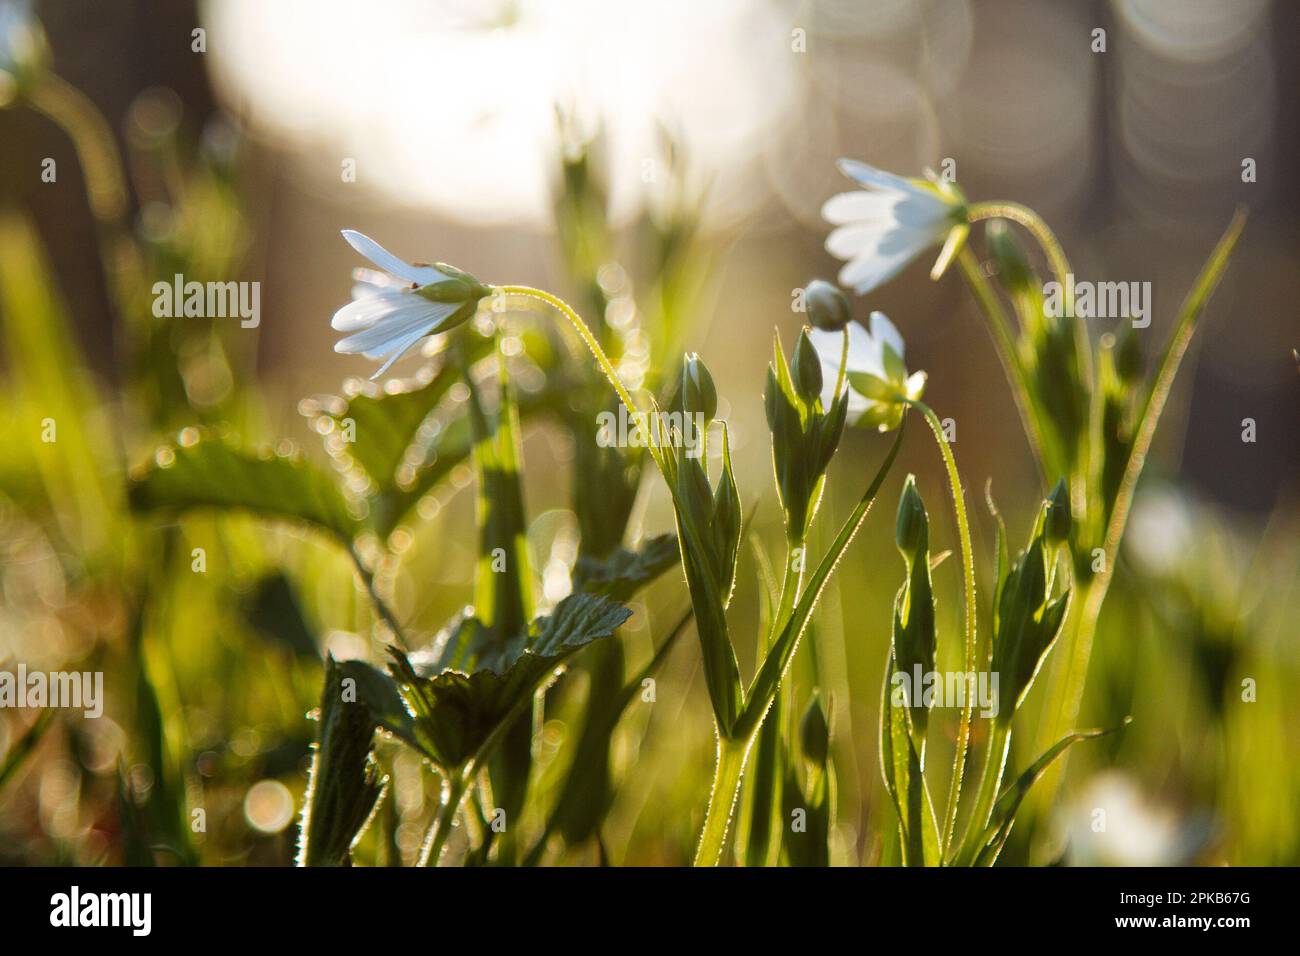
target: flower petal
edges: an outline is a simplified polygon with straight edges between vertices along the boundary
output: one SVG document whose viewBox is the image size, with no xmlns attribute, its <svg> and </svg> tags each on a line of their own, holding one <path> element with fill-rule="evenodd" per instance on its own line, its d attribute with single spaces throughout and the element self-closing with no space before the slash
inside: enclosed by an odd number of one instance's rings
<svg viewBox="0 0 1300 956">
<path fill-rule="evenodd" d="M 870 316 L 870 329 L 872 338 L 878 343 L 878 348 L 882 345 L 889 345 L 901 359 L 904 355 L 904 342 L 898 330 L 883 312 L 873 311 Z"/>
<path fill-rule="evenodd" d="M 390 367 L 419 341 L 425 337 L 422 330 L 417 330 L 396 345 L 383 365 L 370 376 L 371 382 L 384 374 Z M 367 354 L 367 357 L 376 358 L 381 356 Z"/>
<path fill-rule="evenodd" d="M 862 162 L 850 159 L 840 159 L 837 164 L 843 174 L 865 186 L 907 194 L 912 194 L 919 191 L 916 186 L 906 178 L 881 170 Z"/>
<path fill-rule="evenodd" d="M 863 249 L 840 270 L 839 279 L 841 284 L 852 288 L 859 294 L 866 294 L 892 278 L 924 249 L 931 244 L 929 234 L 916 231 L 893 230 L 889 235 Z"/>
<path fill-rule="evenodd" d="M 374 320 L 370 326 L 337 342 L 334 347 L 336 352 L 347 353 L 363 353 L 370 357 L 379 357 L 398 347 L 403 340 L 420 329 L 420 336 L 436 331 L 439 324 L 457 310 L 458 305 L 451 303 L 431 303 L 413 296 L 411 303 Z M 368 303 L 375 300 L 361 300 Z"/>
<path fill-rule="evenodd" d="M 355 250 L 385 271 L 408 281 L 422 286 L 450 278 L 432 266 L 414 266 L 399 258 L 386 250 L 376 242 L 358 231 L 347 229 L 342 231 L 343 237 Z"/>
<path fill-rule="evenodd" d="M 356 298 L 351 302 L 337 310 L 331 321 L 332 328 L 341 332 L 353 332 L 369 327 L 384 316 L 403 309 L 417 298 L 407 291 L 372 288 L 370 291 Z"/>
<path fill-rule="evenodd" d="M 858 190 L 834 195 L 824 203 L 821 212 L 823 218 L 834 226 L 862 222 L 891 222 L 896 219 L 895 208 L 900 202 L 900 197 L 895 193 L 877 191 L 873 192 Z"/>
</svg>

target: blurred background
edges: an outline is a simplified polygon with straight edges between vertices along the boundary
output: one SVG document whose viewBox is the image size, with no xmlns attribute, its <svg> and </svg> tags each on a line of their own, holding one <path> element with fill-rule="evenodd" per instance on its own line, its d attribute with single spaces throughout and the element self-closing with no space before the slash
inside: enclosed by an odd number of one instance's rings
<svg viewBox="0 0 1300 956">
<path fill-rule="evenodd" d="M 449 261 L 488 281 L 532 284 L 584 299 L 563 207 L 581 169 L 583 197 L 599 196 L 607 322 L 631 326 L 665 247 L 690 266 L 681 345 L 704 355 L 719 385 L 747 501 L 760 501 L 759 529 L 779 535 L 761 390 L 774 328 L 791 344 L 803 319 L 790 308 L 794 290 L 840 266 L 823 249 L 822 202 L 847 186 L 834 161 L 847 156 L 911 176 L 951 161 L 966 196 L 1028 203 L 1053 224 L 1080 278 L 1152 282 L 1155 320 L 1142 341 L 1149 358 L 1165 339 L 1180 301 L 1237 204 L 1251 208 L 1245 236 L 1208 312 L 1156 445 L 1097 641 L 1084 713 L 1088 727 L 1135 716 L 1125 734 L 1077 752 L 1049 830 L 1070 863 L 1300 863 L 1300 650 L 1297 646 L 1296 310 L 1300 286 L 1300 126 L 1296 96 L 1300 7 L 1263 0 L 1121 0 L 1056 4 L 969 0 L 436 2 L 43 0 L 32 8 L 47 33 L 53 69 L 99 110 L 125 163 L 122 220 L 150 253 L 137 266 L 147 283 L 172 276 L 261 282 L 261 327 L 228 322 L 205 339 L 150 338 L 148 300 L 121 307 L 120 274 L 83 185 L 89 163 L 56 121 L 22 105 L 0 110 L 0 207 L 34 224 L 53 297 L 0 297 L 0 317 L 41 303 L 66 317 L 68 359 L 96 394 L 81 424 L 101 453 L 135 466 L 184 425 L 225 423 L 250 445 L 287 439 L 323 460 L 314 412 L 373 371 L 361 358 L 334 354 L 329 318 L 347 299 L 356 256 L 337 233 L 356 227 L 410 261 Z M 174 586 L 141 623 L 113 584 L 113 526 L 88 499 L 74 521 L 36 490 L 38 469 L 16 452 L 0 471 L 0 665 L 139 667 L 101 721 L 65 721 L 0 789 L 0 862 L 129 862 L 132 826 L 169 833 L 201 803 L 209 822 L 155 862 L 287 863 L 320 680 L 319 648 L 365 652 L 369 612 L 345 562 L 300 535 L 245 519 L 185 518 L 175 549 L 182 564 L 195 543 L 226 542 L 231 573 Z M 908 367 L 929 371 L 929 404 L 958 423 L 956 454 L 972 498 L 989 478 L 1019 540 L 1041 488 L 984 322 L 956 278 L 932 283 L 919 263 L 854 308 L 887 312 L 906 338 Z M 890 604 L 903 572 L 877 514 L 817 621 L 821 679 L 832 699 L 839 784 L 836 863 L 872 862 L 882 793 L 874 745 Z M 654 712 L 630 717 L 615 753 L 622 784 L 607 838 L 614 863 L 678 863 L 688 858 L 713 754 L 694 638 L 673 651 Z M 400 612 L 432 629 L 468 596 L 473 496 L 456 476 L 421 511 L 394 586 Z M 537 549 L 562 556 L 571 448 L 540 424 L 524 440 Z M 828 514 L 842 514 L 887 445 L 876 435 L 852 434 L 833 468 Z M 909 441 L 883 500 L 914 470 L 947 545 L 942 476 L 932 446 Z M 258 623 L 272 570 L 286 578 L 305 630 L 296 646 Z M 431 785 L 414 766 L 396 769 L 399 843 L 416 839 Z M 134 392 L 127 353 L 178 367 L 174 391 Z M 8 339 L 0 363 L 11 392 L 40 381 Z M 26 737 L 34 714 L 0 712 L 0 753 Z M 667 619 L 686 601 L 675 579 L 644 598 Z M 648 480 L 645 527 L 670 528 L 663 489 Z M 743 568 L 737 613 L 753 619 L 758 598 Z M 6 448 L 29 442 L 18 414 L 5 414 Z M 940 595 L 957 594 L 957 561 L 935 572 Z M 990 554 L 993 526 L 980 508 L 977 547 Z M 546 746 L 562 751 L 564 719 L 547 723 Z M 1088 825 L 1098 805 L 1118 822 L 1099 835 Z M 1258 681 L 1258 703 L 1239 704 L 1242 679 Z M 57 187 L 39 176 L 44 158 L 57 161 Z M 682 711 L 697 735 L 670 731 Z M 1245 418 L 1256 421 L 1257 441 L 1242 442 Z"/>
</svg>

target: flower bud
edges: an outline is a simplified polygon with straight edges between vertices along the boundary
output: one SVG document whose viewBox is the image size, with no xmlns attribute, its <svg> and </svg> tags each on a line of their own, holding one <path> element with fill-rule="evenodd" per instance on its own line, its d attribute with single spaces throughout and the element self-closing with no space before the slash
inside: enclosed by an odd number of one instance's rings
<svg viewBox="0 0 1300 956">
<path fill-rule="evenodd" d="M 814 693 L 800 722 L 800 743 L 802 752 L 805 758 L 819 767 L 825 767 L 829 757 L 829 742 L 830 732 L 826 716 L 822 710 L 819 693 Z"/>
<path fill-rule="evenodd" d="M 1044 527 L 1044 535 L 1047 542 L 1052 545 L 1059 545 L 1066 542 L 1070 532 L 1072 520 L 1068 485 L 1063 477 L 1057 483 L 1048 499 Z"/>
<path fill-rule="evenodd" d="M 804 302 L 809 322 L 818 329 L 836 331 L 843 329 L 851 319 L 851 307 L 848 299 L 838 287 L 824 280 L 816 279 L 808 284 L 804 292 Z"/>
<path fill-rule="evenodd" d="M 823 385 L 823 376 L 821 362 L 815 348 L 805 332 L 801 331 L 793 355 L 792 381 L 798 394 L 806 401 L 810 403 L 814 401 L 820 396 Z"/>
<path fill-rule="evenodd" d="M 687 353 L 684 359 L 682 374 L 681 398 L 683 410 L 691 414 L 701 413 L 707 422 L 715 418 L 717 410 L 717 395 L 713 380 L 702 359 L 695 353 Z"/>
<path fill-rule="evenodd" d="M 896 522 L 896 545 L 910 565 L 913 555 L 928 547 L 928 520 L 923 501 L 916 487 L 914 475 L 908 475 L 900 499 Z"/>
<path fill-rule="evenodd" d="M 1115 363 L 1117 372 L 1121 380 L 1130 384 L 1140 380 L 1143 373 L 1144 360 L 1138 336 L 1129 328 L 1120 338 L 1116 351 Z"/>
</svg>

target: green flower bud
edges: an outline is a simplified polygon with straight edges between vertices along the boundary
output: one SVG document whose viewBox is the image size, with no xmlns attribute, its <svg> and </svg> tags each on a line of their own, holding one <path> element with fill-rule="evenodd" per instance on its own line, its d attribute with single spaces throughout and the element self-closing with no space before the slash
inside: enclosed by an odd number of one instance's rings
<svg viewBox="0 0 1300 956">
<path fill-rule="evenodd" d="M 801 719 L 799 732 L 801 749 L 805 758 L 819 767 L 825 767 L 828 761 L 830 731 L 827 719 L 821 707 L 820 694 L 814 693 Z"/>
<path fill-rule="evenodd" d="M 908 475 L 900 499 L 896 521 L 896 545 L 910 566 L 914 554 L 928 547 L 928 519 L 922 499 L 916 487 L 914 475 Z"/>
<path fill-rule="evenodd" d="M 717 413 L 717 395 L 713 380 L 702 359 L 695 353 L 687 353 L 684 359 L 682 375 L 681 398 L 683 411 L 691 414 L 700 413 L 704 415 L 706 421 L 712 421 Z"/>
<path fill-rule="evenodd" d="M 1029 266 L 1022 244 L 1004 220 L 996 219 L 989 222 L 986 231 L 986 242 L 996 264 L 1001 283 L 1011 294 L 1023 291 L 1035 282 L 1033 273 Z"/>
<path fill-rule="evenodd" d="M 1139 339 L 1130 327 L 1121 337 L 1117 347 L 1115 359 L 1116 370 L 1121 380 L 1131 384 L 1141 379 L 1143 372 L 1144 360 Z"/>
<path fill-rule="evenodd" d="M 804 302 L 809 321 L 817 329 L 836 331 L 843 329 L 851 319 L 851 309 L 849 301 L 843 292 L 836 286 L 824 280 L 816 279 L 807 285 L 804 291 Z"/>
<path fill-rule="evenodd" d="M 1060 545 L 1068 540 L 1072 522 L 1069 489 L 1063 477 L 1057 483 L 1048 499 L 1044 524 L 1044 534 L 1047 542 L 1052 545 Z"/>
<path fill-rule="evenodd" d="M 798 394 L 807 402 L 812 403 L 820 396 L 823 385 L 823 378 L 821 362 L 811 342 L 805 332 L 801 331 L 793 355 L 792 381 Z"/>
</svg>

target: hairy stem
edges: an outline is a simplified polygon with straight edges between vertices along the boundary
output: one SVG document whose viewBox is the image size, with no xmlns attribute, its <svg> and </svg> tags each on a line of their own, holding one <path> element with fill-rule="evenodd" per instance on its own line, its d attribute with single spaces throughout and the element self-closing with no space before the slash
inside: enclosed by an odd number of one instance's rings
<svg viewBox="0 0 1300 956">
<path fill-rule="evenodd" d="M 955 518 L 958 528 L 963 567 L 964 594 L 964 672 L 973 674 L 976 668 L 977 648 L 976 588 L 972 542 L 962 486 L 951 448 L 943 434 L 942 425 L 933 410 L 922 402 L 914 401 L 913 405 L 923 414 L 934 435 L 947 470 Z M 954 756 L 954 763 L 941 835 L 941 852 L 946 852 L 951 843 L 958 813 L 958 807 L 970 738 L 974 703 L 967 694 L 962 709 Z"/>
<path fill-rule="evenodd" d="M 712 867 L 720 864 L 731 819 L 733 815 L 747 758 L 755 735 L 742 739 L 729 739 L 719 734 L 715 775 L 701 835 L 693 865 Z"/>
</svg>

